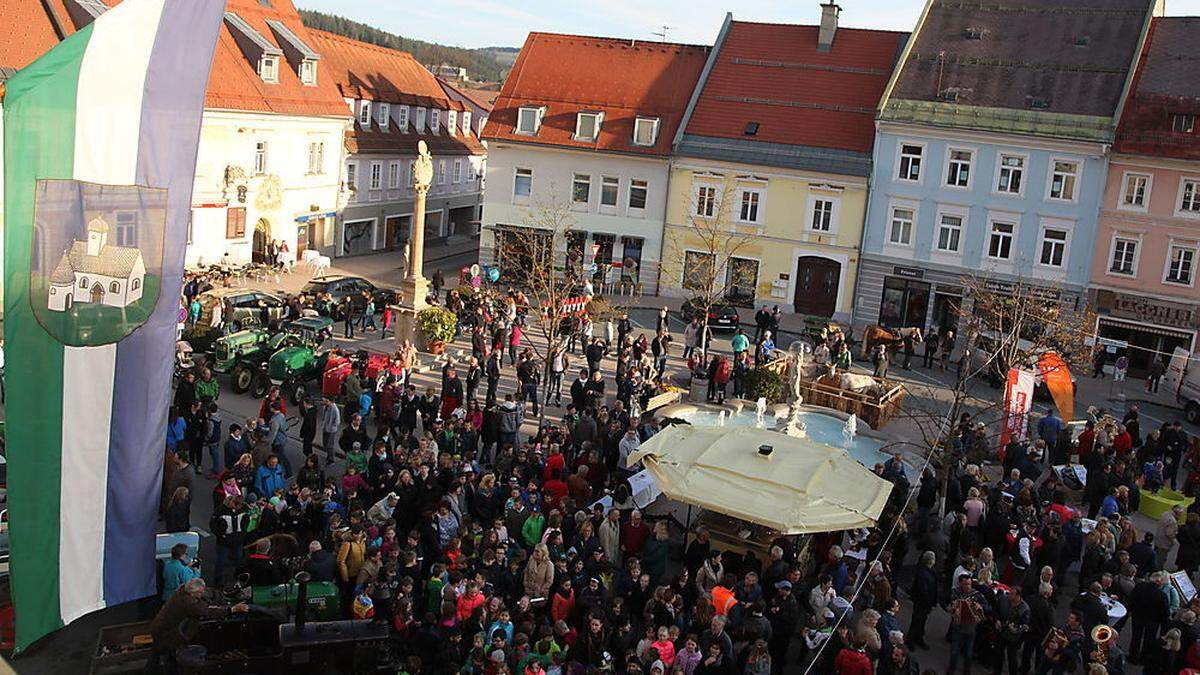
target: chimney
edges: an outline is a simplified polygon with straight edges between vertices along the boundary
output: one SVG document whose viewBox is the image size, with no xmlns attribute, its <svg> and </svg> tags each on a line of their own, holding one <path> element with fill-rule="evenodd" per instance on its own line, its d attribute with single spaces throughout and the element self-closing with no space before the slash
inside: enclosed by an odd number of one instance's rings
<svg viewBox="0 0 1200 675">
<path fill-rule="evenodd" d="M 841 10 L 840 6 L 832 1 L 821 4 L 822 13 L 818 39 L 818 50 L 826 52 L 831 50 L 837 29 L 838 17 Z"/>
</svg>

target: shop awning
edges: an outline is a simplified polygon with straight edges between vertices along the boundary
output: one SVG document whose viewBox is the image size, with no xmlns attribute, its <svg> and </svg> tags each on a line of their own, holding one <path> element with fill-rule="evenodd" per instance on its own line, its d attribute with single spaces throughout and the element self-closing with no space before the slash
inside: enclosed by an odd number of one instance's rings
<svg viewBox="0 0 1200 675">
<path fill-rule="evenodd" d="M 873 473 L 840 449 L 805 438 L 796 438 L 772 431 L 750 427 L 706 428 L 679 425 L 661 430 L 627 459 L 631 468 L 641 461 L 668 497 L 776 530 L 783 534 L 804 534 L 874 526 L 894 486 Z M 758 449 L 765 444 L 774 448 L 769 456 L 761 455 Z"/>
</svg>

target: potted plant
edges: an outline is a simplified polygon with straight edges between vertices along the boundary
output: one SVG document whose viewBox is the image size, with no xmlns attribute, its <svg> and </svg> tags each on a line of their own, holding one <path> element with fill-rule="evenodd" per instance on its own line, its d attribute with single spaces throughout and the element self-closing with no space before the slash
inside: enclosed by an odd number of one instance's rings
<svg viewBox="0 0 1200 675">
<path fill-rule="evenodd" d="M 429 307 L 417 313 L 416 320 L 419 337 L 424 344 L 424 349 L 430 353 L 435 354 L 442 354 L 446 344 L 453 340 L 457 323 L 457 318 L 452 312 L 440 307 Z"/>
</svg>

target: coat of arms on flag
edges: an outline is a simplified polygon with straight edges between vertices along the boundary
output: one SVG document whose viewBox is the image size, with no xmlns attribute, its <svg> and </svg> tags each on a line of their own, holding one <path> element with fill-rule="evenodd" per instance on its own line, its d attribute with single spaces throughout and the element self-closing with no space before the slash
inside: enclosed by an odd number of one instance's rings
<svg viewBox="0 0 1200 675">
<path fill-rule="evenodd" d="M 167 190 L 125 185 L 103 185 L 73 180 L 38 180 L 35 197 L 34 229 L 30 262 L 29 300 L 35 318 L 52 337 L 69 346 L 96 346 L 118 342 L 146 322 L 155 307 L 161 286 L 163 237 L 167 207 Z"/>
</svg>

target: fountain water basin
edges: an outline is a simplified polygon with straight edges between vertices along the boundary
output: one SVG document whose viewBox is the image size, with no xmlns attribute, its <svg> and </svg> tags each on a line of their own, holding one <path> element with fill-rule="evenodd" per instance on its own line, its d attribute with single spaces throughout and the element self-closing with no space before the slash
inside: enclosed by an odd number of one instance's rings
<svg viewBox="0 0 1200 675">
<path fill-rule="evenodd" d="M 859 420 L 849 421 L 850 416 L 839 412 L 808 405 L 800 405 L 794 412 L 785 405 L 767 406 L 764 401 L 762 407 L 751 401 L 735 401 L 730 405 L 723 406 L 688 404 L 677 404 L 655 411 L 658 419 L 675 418 L 696 426 L 711 427 L 732 427 L 743 426 L 769 428 L 783 433 L 793 415 L 797 424 L 802 425 L 809 439 L 832 447 L 845 449 L 853 458 L 869 468 L 887 460 L 891 455 L 880 450 L 888 441 Z"/>
</svg>

